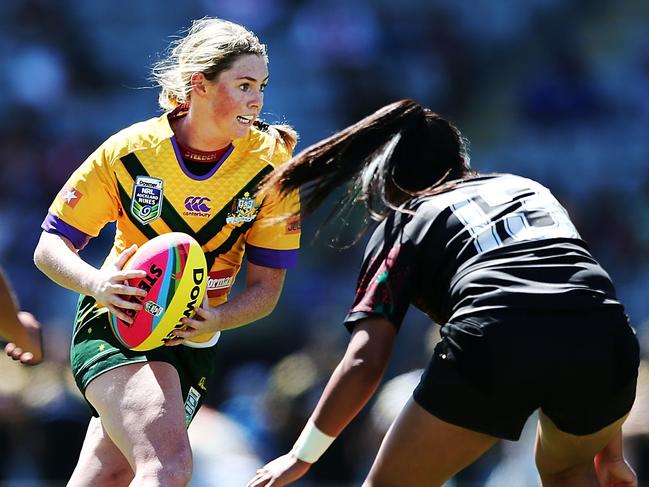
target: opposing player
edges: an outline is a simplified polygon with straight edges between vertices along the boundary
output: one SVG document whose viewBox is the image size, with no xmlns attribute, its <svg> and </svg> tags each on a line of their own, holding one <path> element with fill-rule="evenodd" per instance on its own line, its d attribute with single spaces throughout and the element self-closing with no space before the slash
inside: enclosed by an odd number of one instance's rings
<svg viewBox="0 0 649 487">
<path fill-rule="evenodd" d="M 548 189 L 534 181 L 509 174 L 480 175 L 471 170 L 464 139 L 449 121 L 407 99 L 386 107 L 299 154 L 269 179 L 285 192 L 306 185 L 303 205 L 309 213 L 339 184 L 354 178 L 352 197 L 366 201 L 370 212 L 381 220 L 367 247 L 354 301 L 344 323 L 352 333 L 349 346 L 293 450 L 263 467 L 248 486 L 282 486 L 302 476 L 371 397 L 383 373 L 407 308 L 412 303 L 442 325 L 442 337 L 412 397 L 386 435 L 364 486 L 438 486 L 482 455 L 501 438 L 517 440 L 526 419 L 539 409 L 536 462 L 544 486 L 636 485 L 634 472 L 624 460 L 620 429 L 634 401 L 639 354 L 637 340 L 606 272 L 597 264 L 566 213 Z"/>
<path fill-rule="evenodd" d="M 173 44 L 168 57 L 155 66 L 152 74 L 161 87 L 159 102 L 166 111 L 162 116 L 133 125 L 110 137 L 74 172 L 50 208 L 35 255 L 36 265 L 55 282 L 81 294 L 74 326 L 71 360 L 75 380 L 94 411 L 78 463 L 68 485 L 186 485 L 192 473 L 192 458 L 186 429 L 204 399 L 215 356 L 215 347 L 221 331 L 247 324 L 271 313 L 279 297 L 287 268 L 294 264 L 299 240 L 299 221 L 292 216 L 300 204 L 296 193 L 282 199 L 276 194 L 258 194 L 258 182 L 289 158 L 298 136 L 289 126 L 269 126 L 258 121 L 269 76 L 266 48 L 255 35 L 239 25 L 219 19 L 207 18 L 195 21 L 186 35 Z M 144 292 L 128 285 L 128 280 L 143 275 L 143 271 L 122 270 L 125 263 L 139 245 L 156 236 L 171 231 L 184 232 L 196 238 L 205 252 L 209 267 L 208 298 L 188 325 L 188 332 L 162 347 L 143 353 L 126 350 L 116 340 L 109 325 L 109 312 L 130 323 L 125 310 L 142 308 L 127 298 Z M 78 253 L 109 221 L 117 221 L 114 247 L 100 270 L 83 261 Z M 226 300 L 246 254 L 248 261 L 243 291 L 230 300 Z"/>
<path fill-rule="evenodd" d="M 43 358 L 41 338 L 41 325 L 31 313 L 24 311 L 18 311 L 17 303 L 9 282 L 3 271 L 0 268 L 0 337 L 8 342 L 5 347 L 6 355 L 26 365 L 35 365 L 41 362 Z"/>
</svg>

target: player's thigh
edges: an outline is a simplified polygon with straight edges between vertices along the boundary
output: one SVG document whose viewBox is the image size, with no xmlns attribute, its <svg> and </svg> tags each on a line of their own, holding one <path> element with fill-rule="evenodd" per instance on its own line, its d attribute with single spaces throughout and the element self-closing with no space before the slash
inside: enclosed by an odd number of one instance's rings
<svg viewBox="0 0 649 487">
<path fill-rule="evenodd" d="M 561 431 L 549 417 L 540 410 L 537 433 L 536 452 L 536 462 L 540 472 L 549 474 L 566 471 L 576 466 L 584 464 L 592 465 L 594 456 L 618 433 L 627 416 L 621 418 L 591 434 L 585 435 L 575 435 Z"/>
<path fill-rule="evenodd" d="M 110 370 L 95 378 L 86 388 L 86 397 L 100 415 L 104 427 L 113 441 L 130 463 L 136 467 L 155 458 L 178 464 L 191 463 L 191 456 L 187 432 L 180 380 L 177 372 L 171 364 L 164 362 L 146 362 L 129 364 Z"/>
<path fill-rule="evenodd" d="M 383 442 L 365 483 L 365 487 L 412 486 L 436 486 L 441 485 L 456 473 L 477 459 L 497 442 L 497 438 L 448 423 L 437 418 L 424 409 L 411 398 L 393 424 Z"/>
<path fill-rule="evenodd" d="M 115 445 L 103 427 L 99 418 L 93 417 L 90 421 L 77 464 L 68 484 L 69 487 L 93 486 L 104 486 L 109 487 L 128 486 L 133 477 L 133 470 L 125 457 Z"/>
</svg>

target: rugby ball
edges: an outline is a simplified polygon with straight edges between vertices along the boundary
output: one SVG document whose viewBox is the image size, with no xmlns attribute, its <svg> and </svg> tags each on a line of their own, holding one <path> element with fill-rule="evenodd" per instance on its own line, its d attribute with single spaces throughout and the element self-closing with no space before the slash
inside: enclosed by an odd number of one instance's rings
<svg viewBox="0 0 649 487">
<path fill-rule="evenodd" d="M 129 279 L 129 285 L 143 289 L 147 292 L 147 296 L 132 296 L 127 299 L 143 304 L 141 310 L 124 310 L 133 319 L 133 323 L 127 323 L 111 314 L 112 329 L 116 337 L 126 348 L 138 351 L 152 350 L 162 345 L 173 336 L 173 331 L 182 327 L 181 318 L 194 316 L 194 307 L 200 306 L 206 291 L 207 275 L 206 258 L 198 242 L 189 235 L 179 232 L 172 232 L 155 237 L 138 248 L 123 268 L 143 270 L 148 273 L 143 279 Z"/>
</svg>

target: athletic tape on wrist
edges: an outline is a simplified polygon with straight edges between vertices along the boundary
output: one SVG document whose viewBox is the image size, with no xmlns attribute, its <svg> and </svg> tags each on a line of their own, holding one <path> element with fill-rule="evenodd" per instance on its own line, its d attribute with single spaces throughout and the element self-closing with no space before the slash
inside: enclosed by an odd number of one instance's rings
<svg viewBox="0 0 649 487">
<path fill-rule="evenodd" d="M 300 460 L 310 463 L 315 463 L 333 442 L 336 438 L 326 434 L 319 430 L 312 420 L 309 420 L 301 433 L 292 450 L 293 454 Z"/>
<path fill-rule="evenodd" d="M 221 335 L 221 331 L 215 333 L 213 337 L 207 342 L 195 342 L 188 339 L 184 340 L 181 344 L 188 347 L 193 348 L 208 348 L 215 345 L 218 342 Z"/>
</svg>

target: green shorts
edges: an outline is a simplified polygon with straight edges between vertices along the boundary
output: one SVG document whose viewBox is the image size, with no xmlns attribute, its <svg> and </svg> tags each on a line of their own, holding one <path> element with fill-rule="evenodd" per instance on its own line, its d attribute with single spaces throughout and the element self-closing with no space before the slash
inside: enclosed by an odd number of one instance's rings
<svg viewBox="0 0 649 487">
<path fill-rule="evenodd" d="M 147 352 L 138 352 L 129 350 L 122 346 L 113 333 L 109 318 L 109 314 L 106 309 L 97 309 L 94 298 L 82 295 L 79 299 L 71 345 L 71 368 L 77 385 L 84 396 L 86 388 L 91 381 L 103 373 L 127 364 L 155 361 L 169 363 L 177 370 L 180 380 L 185 409 L 186 423 L 188 427 L 207 394 L 207 381 L 214 369 L 216 345 L 200 349 L 180 345 L 171 347 L 163 346 Z M 97 411 L 90 405 L 94 416 L 98 416 Z"/>
</svg>

